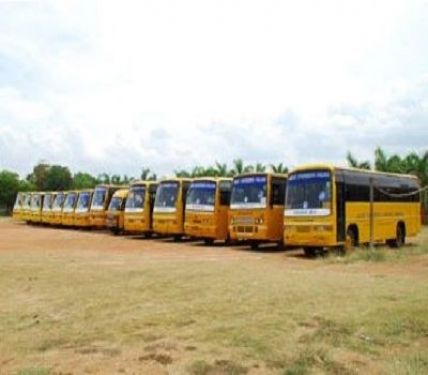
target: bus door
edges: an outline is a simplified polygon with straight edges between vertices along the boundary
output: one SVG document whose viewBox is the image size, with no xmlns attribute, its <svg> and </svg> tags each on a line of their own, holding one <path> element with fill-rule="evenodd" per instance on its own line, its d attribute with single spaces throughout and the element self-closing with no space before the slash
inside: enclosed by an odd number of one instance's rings
<svg viewBox="0 0 428 375">
<path fill-rule="evenodd" d="M 337 171 L 335 175 L 336 179 L 336 212 L 337 234 L 337 242 L 344 242 L 346 239 L 346 233 L 345 200 L 345 193 L 346 195 L 345 186 L 345 180 L 344 176 L 341 172 Z"/>
</svg>

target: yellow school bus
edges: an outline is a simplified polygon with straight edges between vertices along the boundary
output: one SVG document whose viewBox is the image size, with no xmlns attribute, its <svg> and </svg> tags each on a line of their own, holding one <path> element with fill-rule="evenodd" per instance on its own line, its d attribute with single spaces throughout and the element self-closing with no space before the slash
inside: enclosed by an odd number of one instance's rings
<svg viewBox="0 0 428 375">
<path fill-rule="evenodd" d="M 91 225 L 90 218 L 90 214 L 89 212 L 93 193 L 92 189 L 85 190 L 79 191 L 79 193 L 74 214 L 74 226 L 80 228 L 89 228 Z"/>
<path fill-rule="evenodd" d="M 77 202 L 78 198 L 78 192 L 76 191 L 70 191 L 66 193 L 66 194 L 63 206 L 61 220 L 61 225 L 64 226 L 73 227 L 74 225 L 74 215 Z"/>
<path fill-rule="evenodd" d="M 321 164 L 300 167 L 291 172 L 289 176 L 284 214 L 284 244 L 302 247 L 307 255 L 313 255 L 322 251 L 326 248 L 346 248 L 368 243 L 371 236 L 371 222 L 373 242 L 382 243 L 387 242 L 390 246 L 399 247 L 404 244 L 406 236 L 415 236 L 420 231 L 420 198 L 418 193 L 419 185 L 417 178 L 413 176 L 378 172 L 349 168 L 344 168 Z M 369 204 L 372 191 L 373 205 Z"/>
<path fill-rule="evenodd" d="M 22 220 L 28 223 L 30 222 L 31 212 L 31 204 L 32 192 L 27 192 L 24 199 L 21 212 L 21 216 Z"/>
<path fill-rule="evenodd" d="M 222 240 L 228 242 L 229 237 L 228 230 L 228 217 L 232 183 L 232 178 L 197 178 L 192 181 L 187 194 L 185 212 L 185 220 L 184 227 L 186 235 L 195 238 L 203 239 L 206 244 L 211 244 L 216 240 Z"/>
<path fill-rule="evenodd" d="M 12 216 L 13 220 L 15 221 L 19 221 L 23 220 L 23 209 L 25 201 L 25 193 L 19 192 L 18 191 L 16 198 L 13 209 Z"/>
<path fill-rule="evenodd" d="M 90 211 L 90 221 L 91 227 L 96 228 L 104 228 L 106 225 L 106 213 L 111 199 L 115 191 L 116 191 L 122 187 L 119 186 L 101 184 L 96 186 L 93 195 Z"/>
<path fill-rule="evenodd" d="M 186 194 L 192 179 L 184 178 L 171 178 L 160 182 L 157 190 L 156 195 L 153 213 L 153 228 L 154 232 L 163 235 L 173 236 L 175 240 L 181 239 L 184 234 L 184 221 L 185 211 L 184 213 Z"/>
<path fill-rule="evenodd" d="M 119 189 L 114 193 L 109 205 L 106 218 L 106 225 L 109 230 L 113 233 L 117 235 L 124 232 L 124 213 L 126 201 L 128 193 L 128 189 Z"/>
<path fill-rule="evenodd" d="M 147 237 L 151 237 L 153 232 L 152 221 L 152 217 L 156 192 L 158 185 L 158 183 L 154 181 L 136 181 L 130 185 L 125 207 L 124 218 L 124 232 L 132 234 L 143 234 Z"/>
<path fill-rule="evenodd" d="M 29 222 L 36 224 L 37 224 L 41 223 L 42 211 L 44 195 L 44 193 L 40 192 L 33 192 L 31 196 Z"/>
<path fill-rule="evenodd" d="M 56 193 L 54 192 L 46 192 L 44 195 L 43 207 L 42 209 L 41 222 L 44 224 L 49 224 L 51 220 L 52 214 L 52 207 L 55 199 Z"/>
<path fill-rule="evenodd" d="M 248 241 L 253 249 L 256 249 L 260 243 L 271 242 L 275 242 L 281 247 L 283 243 L 283 216 L 287 176 L 283 174 L 265 173 L 250 173 L 236 176 L 233 180 L 229 216 L 229 233 L 232 240 L 243 240 Z"/>
<path fill-rule="evenodd" d="M 56 192 L 54 201 L 53 202 L 51 211 L 49 216 L 48 217 L 48 223 L 51 225 L 61 225 L 62 217 L 62 210 L 66 195 L 66 192 L 58 191 L 60 192 Z"/>
</svg>

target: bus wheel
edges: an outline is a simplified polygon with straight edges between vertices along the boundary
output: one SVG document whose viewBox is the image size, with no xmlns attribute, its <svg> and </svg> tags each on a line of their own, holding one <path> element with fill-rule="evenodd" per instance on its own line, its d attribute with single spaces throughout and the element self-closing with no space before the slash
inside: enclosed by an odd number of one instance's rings
<svg viewBox="0 0 428 375">
<path fill-rule="evenodd" d="M 230 246 L 232 243 L 230 236 L 228 235 L 225 240 L 225 246 Z"/>
<path fill-rule="evenodd" d="M 153 233 L 151 232 L 145 232 L 144 234 L 144 238 L 148 239 L 152 238 Z"/>
<path fill-rule="evenodd" d="M 259 247 L 259 243 L 256 241 L 252 241 L 250 245 L 251 249 L 253 250 L 257 250 Z"/>
<path fill-rule="evenodd" d="M 304 249 L 304 253 L 306 257 L 314 257 L 322 253 L 322 248 L 316 247 L 305 247 Z"/>
<path fill-rule="evenodd" d="M 351 250 L 355 248 L 358 244 L 357 230 L 353 227 L 349 227 L 347 231 L 346 242 L 346 246 L 345 244 L 346 250 Z"/>
<path fill-rule="evenodd" d="M 398 248 L 402 247 L 404 245 L 405 241 L 405 231 L 404 224 L 400 223 L 398 223 L 396 229 L 396 238 L 388 242 L 388 243 L 391 247 Z"/>
<path fill-rule="evenodd" d="M 181 241 L 182 237 L 181 235 L 174 235 L 173 239 L 174 239 L 175 242 L 177 242 Z"/>
<path fill-rule="evenodd" d="M 208 238 L 204 239 L 204 241 L 205 245 L 210 246 L 212 246 L 214 242 L 214 239 L 210 238 Z"/>
</svg>

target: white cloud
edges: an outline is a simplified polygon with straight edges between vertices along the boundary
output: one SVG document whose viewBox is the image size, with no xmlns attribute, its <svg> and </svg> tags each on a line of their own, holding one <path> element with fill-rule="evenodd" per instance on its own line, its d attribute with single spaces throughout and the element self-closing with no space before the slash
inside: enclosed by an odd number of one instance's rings
<svg viewBox="0 0 428 375">
<path fill-rule="evenodd" d="M 427 119 L 427 81 L 421 78 L 428 74 L 428 50 L 425 39 L 428 27 L 423 21 L 428 14 L 427 3 L 415 1 L 300 1 L 194 1 L 89 2 L 83 1 L 0 3 L 0 168 L 13 168 L 25 173 L 40 159 L 70 165 L 73 170 L 137 174 L 141 166 L 151 166 L 161 174 L 171 173 L 175 169 L 241 157 L 250 162 L 284 162 L 290 165 L 319 160 L 342 163 L 348 148 L 362 158 L 369 158 L 377 145 L 384 145 L 397 152 L 423 148 L 427 133 L 422 125 Z"/>
</svg>

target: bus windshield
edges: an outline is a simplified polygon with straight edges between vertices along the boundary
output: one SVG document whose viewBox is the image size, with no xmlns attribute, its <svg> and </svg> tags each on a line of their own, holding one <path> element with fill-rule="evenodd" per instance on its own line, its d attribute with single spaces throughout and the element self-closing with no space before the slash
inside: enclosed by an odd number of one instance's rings
<svg viewBox="0 0 428 375">
<path fill-rule="evenodd" d="M 190 186 L 189 190 L 187 194 L 186 205 L 186 210 L 205 211 L 214 211 L 216 183 L 211 181 L 199 181 L 197 182 L 192 182 Z"/>
<path fill-rule="evenodd" d="M 119 211 L 121 209 L 122 199 L 123 198 L 117 197 L 113 197 L 110 202 L 108 210 L 111 211 Z"/>
<path fill-rule="evenodd" d="M 52 194 L 45 194 L 43 205 L 43 211 L 47 211 L 51 210 L 52 206 L 52 198 L 53 198 Z"/>
<path fill-rule="evenodd" d="M 71 193 L 67 195 L 67 196 L 64 203 L 64 211 L 71 211 L 74 209 L 76 200 L 77 198 L 77 193 Z"/>
<path fill-rule="evenodd" d="M 230 208 L 234 209 L 241 208 L 247 209 L 256 208 L 266 208 L 267 200 L 267 176 L 247 176 L 245 177 L 240 177 L 233 179 Z"/>
<path fill-rule="evenodd" d="M 23 198 L 22 194 L 20 193 L 18 193 L 15 201 L 14 208 L 15 209 L 21 208 L 23 204 L 22 198 Z"/>
<path fill-rule="evenodd" d="M 32 196 L 31 203 L 31 210 L 34 211 L 38 211 L 40 209 L 41 203 L 41 198 L 40 194 L 35 194 Z"/>
<path fill-rule="evenodd" d="M 62 193 L 58 193 L 54 201 L 52 206 L 52 210 L 56 211 L 60 211 L 62 207 L 64 201 L 65 195 Z"/>
<path fill-rule="evenodd" d="M 101 210 L 104 208 L 104 204 L 106 199 L 107 193 L 107 189 L 103 187 L 99 188 L 97 188 L 95 189 L 92 201 L 91 209 Z"/>
<path fill-rule="evenodd" d="M 76 207 L 76 211 L 88 211 L 90 203 L 91 192 L 83 192 L 79 194 L 79 196 Z"/>
<path fill-rule="evenodd" d="M 31 196 L 29 193 L 25 198 L 23 206 L 25 209 L 29 209 L 31 205 Z"/>
<path fill-rule="evenodd" d="M 142 212 L 144 209 L 144 207 L 145 187 L 141 186 L 137 186 L 139 187 L 134 187 L 129 190 L 128 196 L 126 202 L 125 212 Z"/>
<path fill-rule="evenodd" d="M 162 212 L 162 211 L 175 212 L 175 206 L 178 194 L 179 182 L 166 182 L 160 184 L 156 196 L 154 206 L 155 211 Z"/>
<path fill-rule="evenodd" d="M 314 215 L 320 216 L 330 214 L 331 200 L 331 174 L 327 171 L 309 171 L 307 172 L 298 172 L 289 176 L 287 186 L 286 205 L 285 216 Z"/>
</svg>

